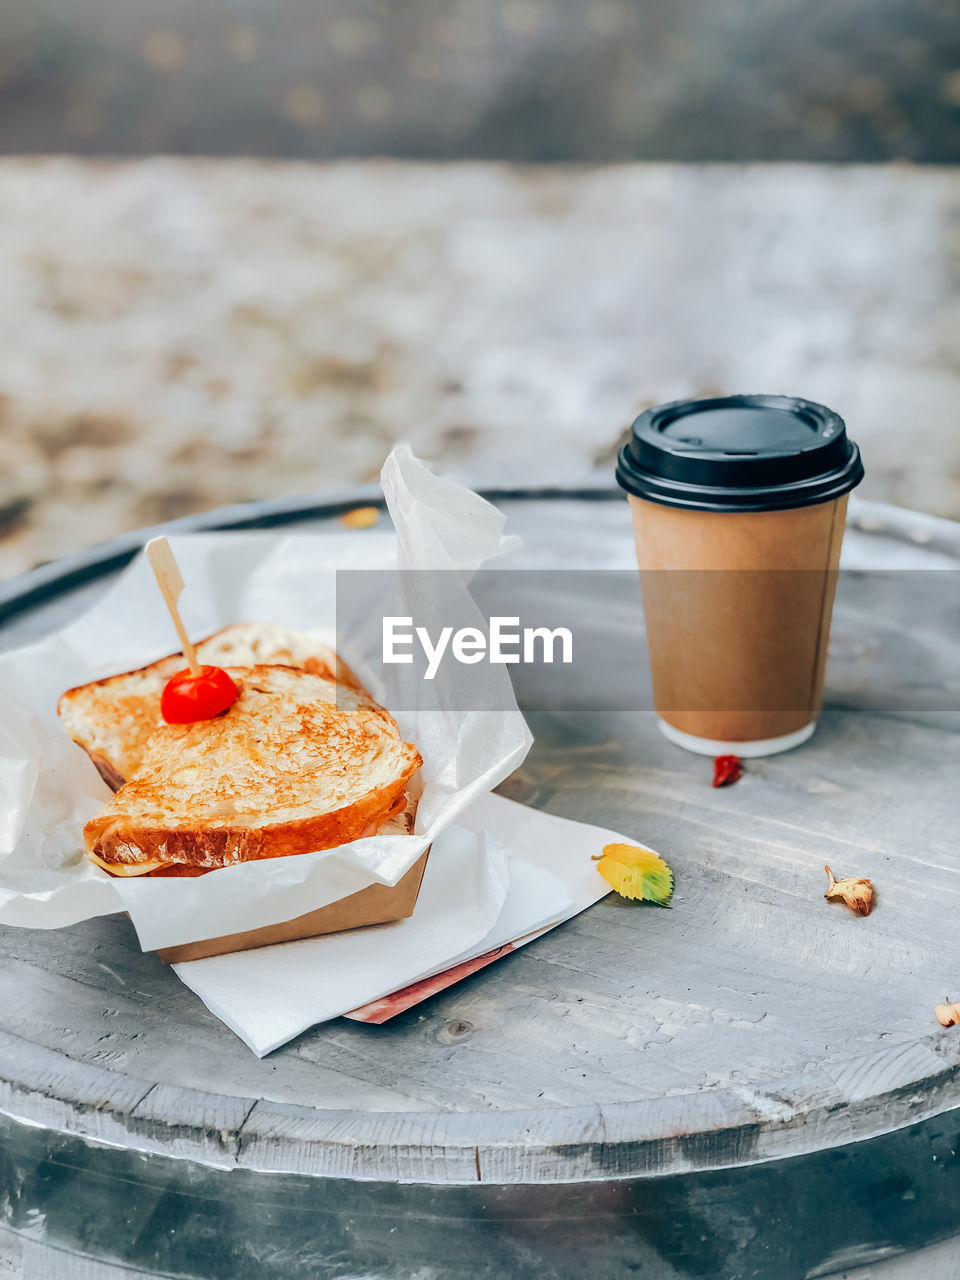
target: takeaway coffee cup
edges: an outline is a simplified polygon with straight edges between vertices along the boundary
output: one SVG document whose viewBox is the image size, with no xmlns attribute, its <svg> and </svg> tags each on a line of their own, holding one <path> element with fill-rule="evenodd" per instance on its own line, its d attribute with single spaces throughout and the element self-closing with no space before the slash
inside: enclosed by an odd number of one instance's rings
<svg viewBox="0 0 960 1280">
<path fill-rule="evenodd" d="M 795 747 L 813 736 L 822 703 L 825 664 L 848 495 L 864 476 L 860 454 L 837 413 L 812 402 L 780 396 L 735 396 L 662 405 L 639 416 L 618 458 L 617 479 L 629 496 L 640 570 L 655 703 L 662 732 L 676 744 L 701 754 L 769 755 Z"/>
</svg>

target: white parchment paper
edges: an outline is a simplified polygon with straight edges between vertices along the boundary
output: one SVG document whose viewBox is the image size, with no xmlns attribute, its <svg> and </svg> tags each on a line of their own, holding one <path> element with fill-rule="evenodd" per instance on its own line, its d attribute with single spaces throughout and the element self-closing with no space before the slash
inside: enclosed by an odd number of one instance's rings
<svg viewBox="0 0 960 1280">
<path fill-rule="evenodd" d="M 87 756 L 70 741 L 55 715 L 58 696 L 69 687 L 149 662 L 176 648 L 174 632 L 146 561 L 141 554 L 92 610 L 63 630 L 27 648 L 0 657 L 0 923 L 53 929 L 96 915 L 127 909 L 145 951 L 289 920 L 375 883 L 394 884 L 470 803 L 506 777 L 524 758 L 532 742 L 503 670 L 496 712 L 464 711 L 438 704 L 436 689 L 427 687 L 423 706 L 397 716 L 402 732 L 423 754 L 423 790 L 413 836 L 374 836 L 329 851 L 241 864 L 189 879 L 112 879 L 82 856 L 82 826 L 110 795 Z M 489 503 L 457 483 L 434 476 L 402 445 L 384 463 L 382 483 L 397 534 L 373 529 L 360 534 L 213 533 L 170 539 L 187 585 L 180 602 L 187 628 L 196 639 L 232 622 L 259 619 L 335 636 L 335 577 L 337 569 L 457 569 L 465 576 L 505 548 L 504 517 Z M 346 636 L 348 658 L 362 663 L 364 655 L 352 651 Z M 493 861 L 483 860 L 489 876 L 497 875 Z M 377 691 L 389 708 L 389 689 Z"/>
</svg>

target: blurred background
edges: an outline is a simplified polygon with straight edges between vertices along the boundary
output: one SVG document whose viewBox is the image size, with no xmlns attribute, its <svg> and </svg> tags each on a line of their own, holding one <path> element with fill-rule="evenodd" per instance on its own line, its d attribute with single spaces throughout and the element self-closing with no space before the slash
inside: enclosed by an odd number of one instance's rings
<svg viewBox="0 0 960 1280">
<path fill-rule="evenodd" d="M 119 532 L 218 505 L 373 481 L 392 442 L 407 438 L 425 458 L 480 485 L 610 479 L 617 441 L 641 407 L 683 395 L 765 390 L 821 399 L 843 413 L 868 462 L 863 495 L 960 519 L 960 133 L 960 2 L 953 0 L 277 0 L 0 0 L 0 577 Z"/>
</svg>

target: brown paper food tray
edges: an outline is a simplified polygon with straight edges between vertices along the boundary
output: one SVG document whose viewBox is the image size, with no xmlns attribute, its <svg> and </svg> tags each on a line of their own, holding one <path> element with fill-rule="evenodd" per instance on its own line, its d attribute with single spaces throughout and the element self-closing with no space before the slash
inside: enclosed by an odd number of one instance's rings
<svg viewBox="0 0 960 1280">
<path fill-rule="evenodd" d="M 165 964 L 178 963 L 248 949 L 404 919 L 412 915 L 416 905 L 429 851 L 429 847 L 404 876 L 392 887 L 373 884 L 353 894 L 289 921 L 220 937 L 159 949 L 158 954 Z"/>
</svg>

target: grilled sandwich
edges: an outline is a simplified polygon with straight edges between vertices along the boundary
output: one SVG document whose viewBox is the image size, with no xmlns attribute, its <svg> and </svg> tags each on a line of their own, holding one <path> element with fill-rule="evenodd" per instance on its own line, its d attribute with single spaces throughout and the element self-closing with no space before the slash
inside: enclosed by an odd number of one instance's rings
<svg viewBox="0 0 960 1280">
<path fill-rule="evenodd" d="M 57 710 L 71 738 L 87 751 L 103 778 L 114 791 L 139 769 L 149 742 L 161 724 L 160 697 L 167 681 L 186 666 L 185 658 L 179 651 L 139 669 L 72 688 L 62 695 Z M 312 634 L 272 624 L 255 622 L 236 624 L 220 630 L 196 646 L 200 664 L 246 667 L 261 664 L 283 664 L 323 676 L 365 694 L 364 686 L 331 647 Z"/>
<path fill-rule="evenodd" d="M 409 809 L 409 794 L 422 761 L 418 750 L 404 740 L 393 717 L 365 692 L 300 668 L 266 664 L 225 668 L 241 689 L 237 702 L 218 718 L 182 725 L 152 724 L 137 770 L 83 831 L 89 857 L 114 875 L 194 875 L 240 862 L 328 849 L 382 830 Z"/>
</svg>

